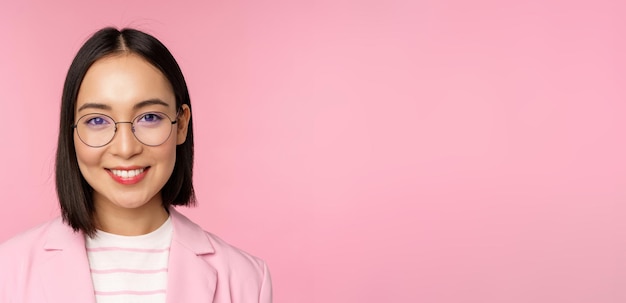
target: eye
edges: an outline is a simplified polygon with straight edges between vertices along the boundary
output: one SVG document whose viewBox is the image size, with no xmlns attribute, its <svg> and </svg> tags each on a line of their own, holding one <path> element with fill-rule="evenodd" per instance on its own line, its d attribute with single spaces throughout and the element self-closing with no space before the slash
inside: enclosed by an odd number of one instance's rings
<svg viewBox="0 0 626 303">
<path fill-rule="evenodd" d="M 150 122 L 162 120 L 163 118 L 159 115 L 155 113 L 148 113 L 144 115 L 143 116 L 141 119 L 143 121 Z"/>
<path fill-rule="evenodd" d="M 89 116 L 84 117 L 84 123 L 87 127 L 92 128 L 99 128 L 106 127 L 112 124 L 113 123 L 110 118 L 100 115 L 93 115 Z"/>
<path fill-rule="evenodd" d="M 136 123 L 140 124 L 141 125 L 149 126 L 158 124 L 163 120 L 165 119 L 165 115 L 161 113 L 153 112 L 149 112 L 141 115 L 136 119 Z"/>
<path fill-rule="evenodd" d="M 107 121 L 102 117 L 95 117 L 86 121 L 87 124 L 94 125 L 100 125 L 107 124 Z"/>
</svg>

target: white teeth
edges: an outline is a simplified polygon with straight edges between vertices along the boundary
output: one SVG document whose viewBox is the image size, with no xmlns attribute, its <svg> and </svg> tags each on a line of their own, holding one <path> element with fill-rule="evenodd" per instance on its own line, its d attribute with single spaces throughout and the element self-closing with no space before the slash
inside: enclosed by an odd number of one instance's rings
<svg viewBox="0 0 626 303">
<path fill-rule="evenodd" d="M 122 178 L 132 178 L 140 174 L 144 171 L 143 167 L 142 169 L 130 170 L 121 170 L 111 169 L 110 171 L 115 175 Z"/>
</svg>

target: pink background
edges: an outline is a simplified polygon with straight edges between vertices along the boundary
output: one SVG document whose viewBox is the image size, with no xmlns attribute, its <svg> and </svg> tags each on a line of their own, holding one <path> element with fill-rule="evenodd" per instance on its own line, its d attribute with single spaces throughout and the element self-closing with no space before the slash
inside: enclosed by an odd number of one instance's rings
<svg viewBox="0 0 626 303">
<path fill-rule="evenodd" d="M 105 25 L 138 27 L 155 35 L 171 49 L 186 75 L 192 98 L 197 139 L 196 187 L 201 206 L 183 211 L 209 230 L 269 262 L 274 280 L 275 302 L 626 302 L 626 93 L 626 8 L 622 1 L 298 1 L 120 1 L 41 1 L 3 1 L 0 5 L 0 101 L 4 112 L 0 129 L 2 143 L 0 241 L 57 215 L 53 168 L 62 82 L 72 57 L 90 33 Z"/>
</svg>

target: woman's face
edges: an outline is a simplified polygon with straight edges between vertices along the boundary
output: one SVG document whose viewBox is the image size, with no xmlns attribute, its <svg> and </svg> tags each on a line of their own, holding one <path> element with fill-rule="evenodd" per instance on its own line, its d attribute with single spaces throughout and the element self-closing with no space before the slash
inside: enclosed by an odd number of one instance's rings
<svg viewBox="0 0 626 303">
<path fill-rule="evenodd" d="M 185 141 L 190 113 L 189 108 L 185 105 L 177 119 L 174 93 L 169 82 L 161 72 L 138 55 L 132 54 L 122 54 L 103 58 L 97 61 L 89 68 L 80 87 L 75 111 L 76 121 L 85 115 L 97 113 L 107 115 L 117 122 L 129 122 L 139 115 L 148 112 L 163 112 L 172 120 L 177 120 L 169 137 L 163 144 L 156 146 L 147 146 L 136 139 L 129 123 L 117 124 L 117 130 L 111 142 L 102 147 L 90 147 L 81 141 L 76 130 L 74 132 L 74 142 L 78 165 L 83 176 L 94 190 L 93 199 L 97 210 L 113 210 L 120 211 L 160 206 L 162 202 L 160 192 L 172 173 L 176 157 L 176 145 Z M 97 118 L 90 121 L 97 126 L 102 122 Z M 79 123 L 85 123 L 85 118 Z"/>
</svg>

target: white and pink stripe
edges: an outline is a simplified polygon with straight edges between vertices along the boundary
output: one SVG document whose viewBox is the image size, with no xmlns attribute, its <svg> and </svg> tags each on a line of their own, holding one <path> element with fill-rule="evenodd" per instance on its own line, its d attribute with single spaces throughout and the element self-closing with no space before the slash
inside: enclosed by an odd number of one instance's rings
<svg viewBox="0 0 626 303">
<path fill-rule="evenodd" d="M 167 279 L 169 251 L 173 229 L 169 218 L 160 228 L 149 234 L 131 237 L 115 235 L 99 231 L 95 237 L 86 239 L 86 246 L 97 303 L 129 302 L 135 303 L 150 302 L 165 302 Z"/>
</svg>

